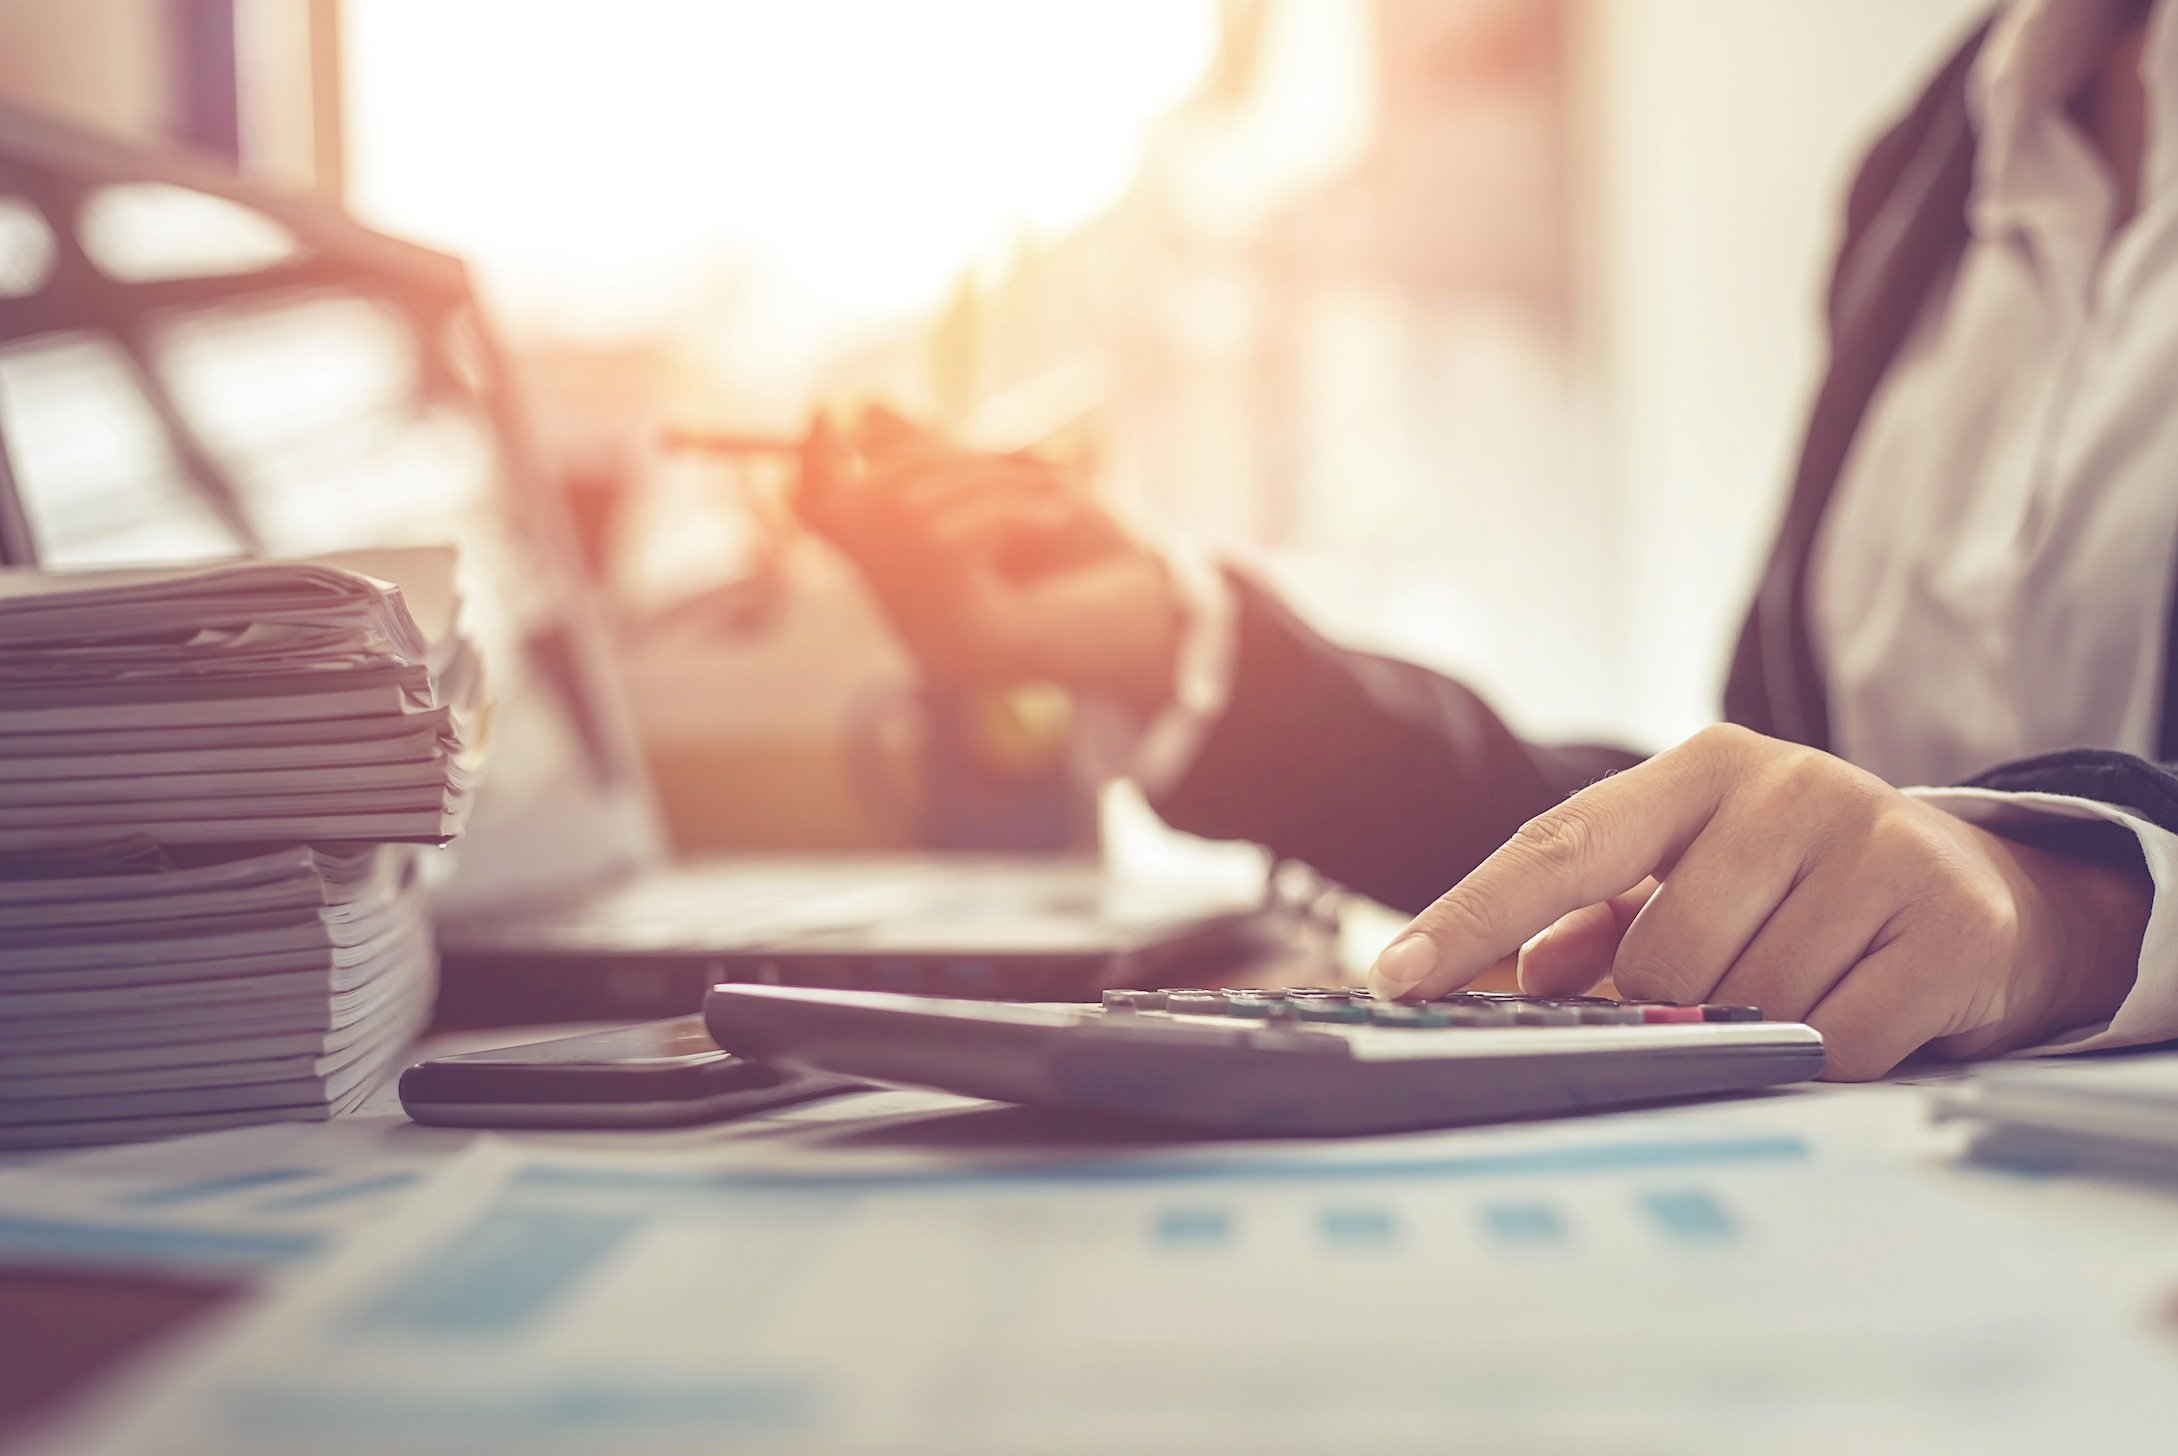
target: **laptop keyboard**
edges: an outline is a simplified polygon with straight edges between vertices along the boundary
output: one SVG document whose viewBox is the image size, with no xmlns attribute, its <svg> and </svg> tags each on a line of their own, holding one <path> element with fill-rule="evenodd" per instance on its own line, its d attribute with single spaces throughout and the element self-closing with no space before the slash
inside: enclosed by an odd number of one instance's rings
<svg viewBox="0 0 2178 1456">
<path fill-rule="evenodd" d="M 1508 993 L 1457 992 L 1426 1003 L 1381 1000 L 1362 989 L 1239 989 L 1219 990 L 1116 990 L 1103 993 L 1103 1009 L 1110 1014 L 1147 1013 L 1262 1021 L 1428 1028 L 1543 1027 L 1758 1022 L 1766 1019 L 1757 1007 L 1714 1004 L 1688 1005 L 1582 996 L 1540 998 Z"/>
<path fill-rule="evenodd" d="M 777 937 L 871 923 L 903 913 L 946 883 L 932 869 L 912 865 L 855 866 L 855 873 L 844 876 L 838 863 L 803 865 L 786 862 L 677 867 L 650 872 L 629 883 L 558 905 L 540 905 L 461 922 L 458 939 L 465 942 L 504 941 L 520 945 L 606 943 L 633 950 L 731 948 Z"/>
</svg>

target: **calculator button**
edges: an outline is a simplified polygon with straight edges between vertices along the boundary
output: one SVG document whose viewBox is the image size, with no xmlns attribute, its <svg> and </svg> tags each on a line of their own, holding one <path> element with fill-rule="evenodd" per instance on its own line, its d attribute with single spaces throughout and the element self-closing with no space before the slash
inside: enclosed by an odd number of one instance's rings
<svg viewBox="0 0 2178 1456">
<path fill-rule="evenodd" d="M 1502 1027 L 1516 1025 L 1516 1017 L 1512 1007 L 1477 1005 L 1439 1005 L 1434 1008 L 1446 1017 L 1446 1025 L 1463 1028 Z"/>
<path fill-rule="evenodd" d="M 1271 1019 L 1284 1010 L 1284 1003 L 1266 997 L 1246 996 L 1229 993 L 1224 998 L 1225 1011 L 1228 1016 L 1255 1019 Z"/>
<path fill-rule="evenodd" d="M 1453 1024 L 1445 1009 L 1426 1005 L 1379 1004 L 1366 1008 L 1367 1021 L 1373 1025 L 1426 1028 L 1443 1027 Z"/>
<path fill-rule="evenodd" d="M 1579 1025 L 1583 1019 L 1577 1008 L 1539 1003 L 1516 1003 L 1510 1007 L 1515 1024 L 1533 1026 L 1550 1026 Z"/>
<path fill-rule="evenodd" d="M 1645 1020 L 1639 1009 L 1596 998 L 1578 997 L 1544 1001 L 1541 1005 L 1573 1011 L 1581 1025 L 1629 1024 L 1642 1024 Z"/>
<path fill-rule="evenodd" d="M 1225 1010 L 1225 999 L 1217 993 L 1208 991 L 1173 991 L 1166 994 L 1164 1010 L 1178 1014 L 1222 1015 Z"/>
<path fill-rule="evenodd" d="M 1296 1020 L 1323 1022 L 1361 1023 L 1370 1020 L 1370 1009 L 1341 999 L 1336 1001 L 1309 998 L 1291 1002 L 1292 1013 Z"/>
<path fill-rule="evenodd" d="M 1702 1008 L 1698 1006 L 1686 1006 L 1663 1003 L 1632 1003 L 1638 1005 L 1645 1022 L 1652 1024 L 1671 1024 L 1700 1023 L 1705 1019 Z"/>
<path fill-rule="evenodd" d="M 1750 1006 L 1704 1004 L 1700 1009 L 1704 1022 L 1754 1022 L 1764 1020 L 1763 1014 L 1759 1008 Z"/>
<path fill-rule="evenodd" d="M 1240 988 L 1229 988 L 1220 993 L 1229 999 L 1270 1000 L 1283 1000 L 1289 993 L 1282 989 Z"/>
</svg>

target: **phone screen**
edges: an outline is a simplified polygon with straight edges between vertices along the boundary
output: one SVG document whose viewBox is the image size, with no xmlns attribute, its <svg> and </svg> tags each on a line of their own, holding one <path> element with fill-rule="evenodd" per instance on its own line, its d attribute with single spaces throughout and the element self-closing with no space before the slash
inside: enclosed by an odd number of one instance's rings
<svg viewBox="0 0 2178 1456">
<path fill-rule="evenodd" d="M 450 1056 L 438 1060 L 447 1064 L 488 1065 L 572 1066 L 595 1063 L 625 1067 L 669 1065 L 686 1066 L 731 1058 L 714 1044 L 700 1016 L 688 1016 L 534 1043 Z"/>
</svg>

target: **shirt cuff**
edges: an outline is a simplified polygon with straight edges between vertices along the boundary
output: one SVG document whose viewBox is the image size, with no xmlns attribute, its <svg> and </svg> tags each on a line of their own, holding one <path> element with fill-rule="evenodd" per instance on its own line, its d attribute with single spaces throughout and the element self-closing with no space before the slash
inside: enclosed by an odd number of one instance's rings
<svg viewBox="0 0 2178 1456">
<path fill-rule="evenodd" d="M 1180 609 L 1180 637 L 1176 650 L 1174 690 L 1170 700 L 1145 722 L 1113 703 L 1091 703 L 1083 742 L 1088 768 L 1094 778 L 1129 776 L 1153 799 L 1183 779 L 1214 724 L 1230 702 L 1238 651 L 1237 606 L 1232 586 L 1201 552 L 1181 542 L 1162 542 L 1158 546 L 1171 577 Z"/>
<path fill-rule="evenodd" d="M 2178 1038 L 2178 835 L 2124 809 L 2088 798 L 2043 792 L 2010 792 L 1973 788 L 1916 788 L 1905 790 L 1913 798 L 1982 827 L 1997 829 L 2052 818 L 2107 822 L 2124 827 L 2136 836 L 2153 883 L 2153 899 L 2133 988 L 2108 1022 L 2069 1029 L 2017 1054 L 2031 1056 L 2133 1046 Z"/>
</svg>

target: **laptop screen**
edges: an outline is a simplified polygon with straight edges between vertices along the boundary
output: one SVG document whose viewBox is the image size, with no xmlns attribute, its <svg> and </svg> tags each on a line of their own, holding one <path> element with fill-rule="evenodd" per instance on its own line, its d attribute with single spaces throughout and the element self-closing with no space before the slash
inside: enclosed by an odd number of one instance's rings
<svg viewBox="0 0 2178 1456">
<path fill-rule="evenodd" d="M 643 771 L 605 669 L 597 628 L 554 501 L 533 479 L 493 346 L 461 270 L 451 260 L 371 234 L 333 212 L 242 198 L 222 182 L 176 181 L 177 164 L 0 115 L 0 259 L 47 258 L 46 267 L 0 267 L 0 435 L 32 561 L 53 568 L 202 559 L 244 554 L 303 555 L 353 547 L 452 541 L 462 549 L 465 619 L 484 653 L 496 708 L 487 785 L 441 889 L 449 908 L 515 903 L 597 883 L 659 858 L 661 844 Z"/>
</svg>

